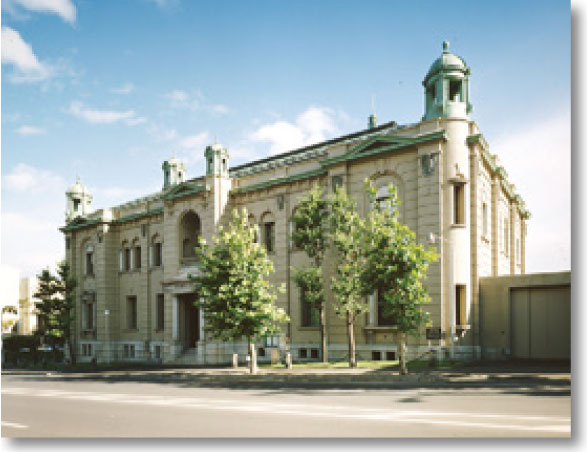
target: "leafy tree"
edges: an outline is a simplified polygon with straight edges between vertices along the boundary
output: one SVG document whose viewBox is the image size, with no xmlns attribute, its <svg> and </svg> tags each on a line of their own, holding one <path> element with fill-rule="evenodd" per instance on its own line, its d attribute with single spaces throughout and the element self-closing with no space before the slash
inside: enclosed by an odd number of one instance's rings
<svg viewBox="0 0 587 452">
<path fill-rule="evenodd" d="M 247 211 L 233 210 L 232 219 L 227 228 L 220 227 L 210 246 L 200 238 L 200 246 L 195 249 L 200 263 L 200 275 L 189 277 L 195 282 L 195 289 L 201 298 L 194 303 L 204 311 L 205 329 L 215 338 L 223 340 L 238 340 L 245 337 L 248 343 L 251 359 L 249 372 L 254 373 L 256 369 L 254 341 L 279 332 L 279 323 L 289 322 L 289 318 L 282 309 L 275 307 L 277 291 L 266 278 L 274 271 L 273 263 L 268 257 L 265 248 L 256 242 L 256 226 L 249 227 Z"/>
<path fill-rule="evenodd" d="M 328 235 L 328 225 L 329 203 L 324 197 L 324 191 L 318 184 L 314 184 L 309 193 L 300 201 L 292 218 L 293 224 L 292 242 L 297 247 L 303 250 L 313 261 L 312 269 L 297 269 L 294 279 L 304 294 L 305 301 L 313 303 L 320 313 L 320 323 L 322 358 L 323 362 L 328 362 L 326 314 L 326 306 L 324 294 L 324 284 L 322 276 L 321 267 L 327 247 Z M 307 277 L 315 279 L 308 281 L 303 280 Z"/>
<path fill-rule="evenodd" d="M 2 308 L 2 314 L 6 314 L 5 313 L 17 315 L 18 313 L 17 307 L 13 305 L 7 305 Z"/>
<path fill-rule="evenodd" d="M 36 334 L 40 336 L 44 344 L 51 346 L 54 354 L 54 359 L 57 360 L 57 346 L 63 344 L 63 333 L 60 328 L 59 322 L 60 312 L 60 301 L 58 296 L 59 290 L 59 281 L 51 272 L 47 267 L 37 276 L 38 280 L 38 287 L 34 297 L 41 300 L 35 304 L 38 312 L 39 327 Z"/>
<path fill-rule="evenodd" d="M 365 300 L 362 274 L 363 274 L 366 258 L 364 250 L 364 233 L 365 225 L 358 212 L 355 203 L 349 198 L 345 189 L 340 186 L 331 200 L 332 212 L 330 219 L 332 242 L 337 252 L 337 260 L 335 274 L 331 280 L 331 289 L 335 296 L 335 310 L 338 316 L 346 319 L 347 332 L 349 351 L 349 364 L 351 368 L 357 366 L 354 327 L 357 318 L 360 314 L 368 311 L 369 307 Z"/>
<path fill-rule="evenodd" d="M 58 266 L 58 291 L 60 295 L 61 305 L 58 314 L 58 321 L 65 341 L 68 347 L 71 360 L 74 365 L 76 361 L 76 357 L 73 337 L 74 333 L 75 307 L 75 291 L 77 287 L 77 281 L 71 271 L 71 267 L 67 261 L 63 261 Z"/>
<path fill-rule="evenodd" d="M 34 297 L 41 301 L 36 304 L 39 320 L 39 326 L 37 334 L 43 338 L 43 342 L 52 347 L 55 361 L 57 360 L 58 346 L 68 345 L 72 362 L 75 362 L 75 355 L 73 343 L 73 325 L 75 317 L 75 290 L 78 283 L 71 273 L 70 266 L 66 260 L 58 265 L 57 276 L 53 275 L 48 268 L 43 270 L 38 276 L 38 287 Z"/>
<path fill-rule="evenodd" d="M 426 249 L 417 242 L 415 233 L 400 222 L 398 209 L 399 203 L 395 187 L 391 183 L 388 188 L 389 198 L 384 202 L 376 202 L 376 190 L 370 182 L 366 181 L 366 190 L 372 205 L 366 224 L 365 236 L 366 240 L 366 261 L 363 282 L 367 293 L 372 293 L 377 290 L 384 301 L 384 314 L 393 316 L 397 325 L 400 356 L 400 373 L 407 374 L 405 351 L 407 336 L 418 333 L 422 325 L 427 323 L 428 313 L 423 311 L 423 305 L 431 300 L 421 280 L 425 279 L 429 264 L 435 261 L 438 257 L 433 248 Z"/>
</svg>

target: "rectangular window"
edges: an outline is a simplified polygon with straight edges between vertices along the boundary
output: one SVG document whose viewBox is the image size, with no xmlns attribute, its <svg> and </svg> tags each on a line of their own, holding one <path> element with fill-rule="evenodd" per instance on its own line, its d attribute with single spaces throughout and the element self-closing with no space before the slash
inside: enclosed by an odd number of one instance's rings
<svg viewBox="0 0 587 452">
<path fill-rule="evenodd" d="M 123 356 L 126 358 L 135 358 L 135 345 L 133 344 L 125 344 L 123 348 Z"/>
<path fill-rule="evenodd" d="M 314 348 L 313 347 L 310 351 L 310 355 L 311 359 L 318 359 L 319 357 L 319 353 L 318 349 Z"/>
<path fill-rule="evenodd" d="M 69 250 L 71 245 L 71 240 L 68 236 L 66 239 L 66 249 Z"/>
<path fill-rule="evenodd" d="M 456 302 L 455 311 L 455 316 L 456 326 L 466 325 L 466 285 L 456 285 L 455 291 L 455 304 Z"/>
<path fill-rule="evenodd" d="M 156 345 L 154 348 L 154 351 L 155 359 L 161 359 L 161 347 L 160 345 Z"/>
<path fill-rule="evenodd" d="M 482 223 L 483 227 L 482 231 L 483 237 L 488 237 L 488 213 L 487 204 L 483 202 L 482 209 Z"/>
<path fill-rule="evenodd" d="M 152 246 L 152 251 L 153 255 L 152 260 L 152 266 L 158 267 L 162 265 L 162 244 L 160 243 L 154 243 Z"/>
<path fill-rule="evenodd" d="M 125 271 L 130 271 L 131 267 L 131 249 L 129 248 L 125 248 L 124 251 L 124 267 Z"/>
<path fill-rule="evenodd" d="M 266 248 L 268 253 L 273 253 L 275 250 L 275 222 L 269 222 L 264 224 L 264 235 Z"/>
<path fill-rule="evenodd" d="M 461 99 L 461 81 L 459 80 L 451 80 L 449 83 L 449 100 L 452 101 L 460 101 Z"/>
<path fill-rule="evenodd" d="M 137 329 L 137 296 L 128 296 L 127 299 L 127 329 Z"/>
<path fill-rule="evenodd" d="M 391 361 L 392 361 L 396 360 L 396 356 L 395 352 L 391 351 L 387 351 L 386 353 L 385 351 L 386 360 Z"/>
<path fill-rule="evenodd" d="M 372 360 L 378 361 L 381 360 L 381 352 L 379 351 L 372 351 Z"/>
<path fill-rule="evenodd" d="M 464 197 L 464 193 L 465 189 L 464 184 L 454 184 L 454 216 L 453 220 L 454 224 L 462 225 L 465 224 Z"/>
<path fill-rule="evenodd" d="M 302 327 L 315 327 L 320 325 L 320 312 L 318 308 L 311 303 L 305 301 L 304 291 L 300 289 L 300 300 L 302 311 Z"/>
<path fill-rule="evenodd" d="M 86 255 L 86 275 L 90 276 L 94 275 L 93 260 L 93 252 L 87 252 Z"/>
<path fill-rule="evenodd" d="M 157 311 L 156 320 L 156 328 L 159 332 L 164 330 L 164 294 L 157 294 L 157 298 L 156 307 Z"/>
<path fill-rule="evenodd" d="M 385 313 L 385 301 L 380 289 L 377 293 L 377 326 L 392 326 L 396 325 L 395 317 L 390 313 Z"/>
<path fill-rule="evenodd" d="M 300 358 L 303 359 L 307 359 L 307 349 L 300 349 L 299 354 Z"/>
<path fill-rule="evenodd" d="M 136 269 L 140 269 L 141 267 L 141 248 L 140 246 L 136 246 L 134 250 L 134 268 Z"/>
<path fill-rule="evenodd" d="M 84 318 L 85 322 L 84 327 L 87 330 L 93 330 L 94 328 L 95 323 L 94 314 L 94 309 L 95 305 L 93 301 L 91 301 L 84 304 L 85 314 Z"/>
</svg>

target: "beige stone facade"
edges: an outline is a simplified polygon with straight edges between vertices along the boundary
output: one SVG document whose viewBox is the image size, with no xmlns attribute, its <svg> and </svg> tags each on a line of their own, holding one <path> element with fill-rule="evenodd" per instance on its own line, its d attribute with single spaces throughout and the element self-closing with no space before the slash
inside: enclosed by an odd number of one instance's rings
<svg viewBox="0 0 587 452">
<path fill-rule="evenodd" d="M 477 126 L 468 116 L 468 94 L 446 101 L 444 109 L 431 103 L 441 114 L 427 113 L 422 121 L 404 126 L 390 122 L 377 127 L 371 117 L 369 129 L 236 167 L 229 166 L 229 150 L 215 143 L 206 149 L 206 176 L 184 181 L 182 164 L 175 159 L 165 162 L 162 191 L 114 208 L 90 212 L 87 191 L 81 184 L 68 192 L 68 224 L 62 228 L 66 239 L 66 255 L 80 283 L 76 342 L 81 359 L 115 360 L 128 359 L 184 363 L 229 363 L 232 352 L 245 353 L 245 343 L 221 344 L 205 336 L 202 317 L 191 303 L 195 295 L 187 274 L 199 272 L 191 250 L 197 235 L 209 240 L 233 208 L 247 208 L 252 223 L 259 225 L 260 240 L 267 245 L 276 270 L 270 280 L 287 288 L 277 302 L 290 316 L 291 322 L 283 326 L 281 335 L 261 342 L 260 360 L 269 360 L 272 349 L 291 352 L 295 360 L 319 359 L 320 333 L 301 303 L 299 291 L 292 280 L 292 268 L 305 265 L 308 257 L 291 246 L 291 216 L 297 204 L 315 182 L 331 193 L 336 185 L 342 184 L 356 201 L 363 215 L 369 208 L 362 183 L 368 177 L 379 190 L 392 182 L 399 190 L 401 218 L 415 232 L 420 242 L 437 246 L 441 259 L 432 265 L 426 282 L 432 301 L 428 307 L 434 327 L 443 330 L 441 339 L 427 340 L 424 328 L 420 337 L 410 339 L 408 349 L 411 355 L 423 354 L 431 348 L 465 357 L 480 356 L 479 309 L 479 277 L 525 273 L 525 230 L 529 215 Z M 359 319 L 356 326 L 358 359 L 394 359 L 396 355 L 395 327 L 379 320 L 376 295 L 369 297 L 370 311 Z M 435 84 L 433 95 L 440 99 L 444 88 L 468 90 L 468 70 L 464 64 L 455 69 L 452 60 L 435 70 L 436 61 L 426 78 L 428 84 Z M 327 321 L 330 359 L 347 359 L 346 325 L 332 309 L 332 294 L 327 287 Z M 332 259 L 326 259 L 324 280 L 329 281 L 333 271 Z M 451 69 L 461 84 L 457 88 L 447 82 Z"/>
</svg>

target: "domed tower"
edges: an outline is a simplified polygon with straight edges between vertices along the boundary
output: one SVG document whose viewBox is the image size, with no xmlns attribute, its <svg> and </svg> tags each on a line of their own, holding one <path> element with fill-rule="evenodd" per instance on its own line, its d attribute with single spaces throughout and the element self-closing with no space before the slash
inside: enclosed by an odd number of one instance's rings
<svg viewBox="0 0 587 452">
<path fill-rule="evenodd" d="M 163 189 L 167 188 L 170 186 L 178 184 L 185 180 L 185 166 L 184 162 L 174 156 L 170 159 L 163 162 L 162 168 L 164 173 L 164 182 Z"/>
<path fill-rule="evenodd" d="M 431 66 L 422 83 L 425 88 L 425 113 L 422 119 L 426 120 L 434 118 L 443 117 L 465 118 L 473 111 L 469 99 L 469 81 L 470 69 L 462 58 L 449 52 L 449 42 L 444 40 L 442 54 Z"/>
<path fill-rule="evenodd" d="M 472 109 L 469 99 L 469 76 L 471 71 L 462 58 L 449 52 L 449 43 L 444 41 L 442 55 L 433 62 L 424 79 L 426 106 L 423 120 L 437 120 L 438 128 L 443 130 L 446 138 L 440 158 L 442 169 L 441 191 L 442 214 L 440 230 L 442 237 L 438 245 L 441 252 L 442 280 L 443 287 L 442 292 L 442 329 L 448 333 L 445 344 L 451 344 L 451 356 L 454 352 L 454 346 L 472 345 L 471 334 L 463 334 L 472 322 L 471 251 L 470 152 L 466 142 L 469 131 L 469 115 Z"/>
<path fill-rule="evenodd" d="M 70 187 L 66 193 L 66 219 L 68 222 L 78 217 L 87 215 L 90 211 L 91 201 L 92 203 L 92 197 L 87 188 L 80 180 L 79 176 L 78 176 L 75 183 Z"/>
</svg>

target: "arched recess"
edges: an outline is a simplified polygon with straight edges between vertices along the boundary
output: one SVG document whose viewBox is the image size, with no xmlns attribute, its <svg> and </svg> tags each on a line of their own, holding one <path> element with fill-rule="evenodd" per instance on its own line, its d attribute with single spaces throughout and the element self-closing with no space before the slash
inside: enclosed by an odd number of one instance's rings
<svg viewBox="0 0 587 452">
<path fill-rule="evenodd" d="M 162 237 L 157 233 L 152 236 L 150 243 L 150 253 L 149 257 L 150 267 L 158 267 L 162 266 L 163 257 L 162 254 Z"/>
<path fill-rule="evenodd" d="M 80 260 L 83 264 L 83 274 L 86 276 L 94 276 L 95 249 L 94 243 L 88 238 L 81 243 L 80 248 Z"/>
<path fill-rule="evenodd" d="M 179 243 L 178 250 L 179 248 L 182 263 L 193 261 L 196 259 L 195 250 L 196 246 L 198 246 L 198 239 L 201 234 L 201 226 L 200 217 L 195 212 L 190 210 L 182 216 L 179 222 L 179 232 L 178 230 Z"/>
<path fill-rule="evenodd" d="M 383 203 L 388 196 L 388 187 L 391 182 L 396 188 L 399 203 L 398 211 L 399 209 L 400 218 L 404 218 L 405 208 L 405 185 L 401 177 L 396 172 L 389 170 L 382 171 L 375 174 L 370 178 L 373 183 L 374 188 L 377 190 L 377 200 Z"/>
</svg>

